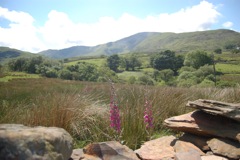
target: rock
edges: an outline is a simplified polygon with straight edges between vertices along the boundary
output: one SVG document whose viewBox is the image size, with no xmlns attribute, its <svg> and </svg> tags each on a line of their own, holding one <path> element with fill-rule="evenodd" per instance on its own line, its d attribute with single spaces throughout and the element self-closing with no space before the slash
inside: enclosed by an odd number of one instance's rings
<svg viewBox="0 0 240 160">
<path fill-rule="evenodd" d="M 85 158 L 84 157 L 83 149 L 75 149 L 72 151 L 71 158 L 68 160 L 77 160 Z"/>
<path fill-rule="evenodd" d="M 184 153 L 182 152 L 187 152 L 194 151 L 198 152 L 199 155 L 205 155 L 200 149 L 191 143 L 178 140 L 175 144 L 174 147 L 174 149 L 176 153 L 180 152 Z"/>
<path fill-rule="evenodd" d="M 200 155 L 198 151 L 194 150 L 190 150 L 186 152 L 177 152 L 175 155 L 175 160 L 202 160 Z"/>
<path fill-rule="evenodd" d="M 204 151 L 206 151 L 210 150 L 209 145 L 208 147 L 207 142 L 209 139 L 208 137 L 204 137 L 191 134 L 185 133 L 180 137 L 179 136 L 179 140 L 186 141 L 184 142 L 189 142 L 193 144 L 199 148 L 200 149 Z"/>
<path fill-rule="evenodd" d="M 202 111 L 195 111 L 186 114 L 169 118 L 164 121 L 164 125 L 172 129 L 184 132 L 191 133 L 196 135 L 213 137 L 219 137 L 228 138 L 240 141 L 240 123 L 222 116 L 208 114 Z"/>
<path fill-rule="evenodd" d="M 5 159 L 10 160 L 19 159 L 17 160 L 34 159 L 51 159 L 64 160 L 69 159 L 72 152 L 72 139 L 68 132 L 61 128 L 51 127 L 33 127 L 33 128 L 22 125 L 16 124 L 0 124 L 0 159 L 3 160 Z"/>
<path fill-rule="evenodd" d="M 84 155 L 84 159 L 87 159 L 92 160 L 92 159 L 96 160 L 100 159 L 101 160 L 139 160 L 139 159 L 135 153 L 130 149 L 126 146 L 122 145 L 118 142 L 114 141 L 107 141 L 109 142 L 94 143 L 90 144 L 83 149 Z"/>
<path fill-rule="evenodd" d="M 198 99 L 200 100 L 192 101 L 194 102 L 189 101 L 187 104 L 187 106 L 199 109 L 211 114 L 220 115 L 233 119 L 239 122 L 240 122 L 240 104 L 227 103 L 218 101 L 210 100 Z"/>
<path fill-rule="evenodd" d="M 146 142 L 141 146 L 141 148 L 135 151 L 142 160 L 168 160 L 173 159 L 175 154 L 173 146 L 175 145 L 176 139 L 174 136 L 166 136 L 157 139 Z"/>
<path fill-rule="evenodd" d="M 206 156 L 201 156 L 201 159 L 204 160 L 229 160 L 226 158 L 214 155 L 208 155 Z"/>
<path fill-rule="evenodd" d="M 214 139 L 209 140 L 207 143 L 213 152 L 215 154 L 224 156 L 229 158 L 236 159 L 240 159 L 240 143 L 230 140 L 217 138 L 216 138 L 212 138 Z"/>
</svg>

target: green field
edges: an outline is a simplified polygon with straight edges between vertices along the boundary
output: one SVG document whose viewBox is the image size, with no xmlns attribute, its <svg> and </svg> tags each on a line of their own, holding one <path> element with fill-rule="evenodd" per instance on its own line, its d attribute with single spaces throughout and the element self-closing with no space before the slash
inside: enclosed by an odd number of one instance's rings
<svg viewBox="0 0 240 160">
<path fill-rule="evenodd" d="M 78 63 L 79 62 L 85 62 L 93 64 L 97 66 L 102 66 L 105 62 L 106 64 L 106 58 L 98 58 L 94 59 L 87 59 L 74 61 L 66 63 L 64 64 L 67 65 L 74 65 Z"/>
<path fill-rule="evenodd" d="M 222 53 L 224 54 L 216 54 L 215 56 L 215 60 L 218 61 L 227 61 L 229 63 L 236 63 L 240 64 L 240 58 L 239 54 L 234 54 L 227 52 Z"/>
<path fill-rule="evenodd" d="M 240 65 L 229 64 L 217 63 L 216 66 L 216 71 L 221 72 L 224 74 L 240 74 Z"/>
<path fill-rule="evenodd" d="M 41 76 L 37 74 L 29 74 L 22 72 L 8 72 L 7 75 L 1 78 L 0 77 L 0 82 L 7 82 L 14 79 L 21 79 L 36 78 L 41 78 Z"/>
<path fill-rule="evenodd" d="M 125 80 L 127 81 L 130 77 L 135 76 L 133 77 L 137 78 L 144 75 L 144 73 L 139 71 L 138 72 L 136 71 L 125 71 L 121 73 L 117 73 L 117 75 L 120 79 Z"/>
</svg>

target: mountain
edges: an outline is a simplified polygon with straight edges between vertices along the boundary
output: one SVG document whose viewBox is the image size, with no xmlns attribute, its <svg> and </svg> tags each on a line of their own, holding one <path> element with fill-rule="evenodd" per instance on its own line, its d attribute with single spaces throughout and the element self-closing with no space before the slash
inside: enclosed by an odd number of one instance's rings
<svg viewBox="0 0 240 160">
<path fill-rule="evenodd" d="M 58 50 L 47 50 L 39 53 L 50 57 L 59 59 L 63 58 L 67 58 L 81 56 L 86 56 L 107 55 L 124 53 L 133 52 L 141 52 L 148 53 L 157 52 L 165 50 L 172 50 L 176 52 L 183 52 L 183 53 L 195 50 L 201 50 L 212 51 L 218 48 L 224 49 L 226 45 L 233 44 L 240 45 L 240 33 L 230 30 L 222 29 L 217 30 L 201 31 L 196 32 L 180 33 L 172 33 L 146 32 L 140 33 L 121 39 L 117 41 L 104 44 L 92 47 L 82 46 L 76 46 L 64 49 Z"/>
<path fill-rule="evenodd" d="M 35 54 L 28 52 L 26 52 L 19 50 L 6 47 L 0 47 L 0 64 L 3 63 L 5 63 L 9 61 L 10 59 L 20 57 L 27 57 L 34 56 Z"/>
<path fill-rule="evenodd" d="M 39 53 L 52 58 L 57 58 L 57 59 L 74 57 L 81 56 L 87 56 L 106 55 L 117 54 L 121 53 L 125 53 L 133 51 L 135 47 L 148 37 L 153 35 L 157 33 L 146 32 L 142 32 L 144 33 L 139 33 L 126 38 L 124 38 L 115 42 L 111 42 L 104 44 L 92 47 L 84 46 L 76 46 L 59 50 L 49 50 L 43 51 Z"/>
</svg>

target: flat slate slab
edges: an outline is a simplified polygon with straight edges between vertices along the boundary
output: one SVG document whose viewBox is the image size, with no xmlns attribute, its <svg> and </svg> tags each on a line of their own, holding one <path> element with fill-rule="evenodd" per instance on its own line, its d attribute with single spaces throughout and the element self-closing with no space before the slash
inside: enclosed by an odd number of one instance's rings
<svg viewBox="0 0 240 160">
<path fill-rule="evenodd" d="M 195 111 L 186 114 L 169 118 L 164 121 L 164 125 L 171 129 L 188 133 L 192 133 L 192 134 L 210 137 L 217 137 L 228 138 L 239 141 L 240 143 L 240 124 L 236 121 L 222 116 L 209 114 L 202 111 Z"/>
<path fill-rule="evenodd" d="M 189 101 L 186 106 L 198 109 L 203 110 L 203 111 L 211 114 L 224 116 L 235 120 L 239 122 L 240 122 L 240 104 L 229 103 L 218 101 L 211 100 L 199 99 L 200 100 L 193 101 Z"/>
</svg>

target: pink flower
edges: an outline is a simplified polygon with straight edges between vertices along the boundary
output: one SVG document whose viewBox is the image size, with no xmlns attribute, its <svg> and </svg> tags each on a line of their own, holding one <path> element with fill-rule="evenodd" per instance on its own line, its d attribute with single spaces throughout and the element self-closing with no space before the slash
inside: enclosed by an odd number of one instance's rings
<svg viewBox="0 0 240 160">
<path fill-rule="evenodd" d="M 153 119 L 152 110 L 152 106 L 146 98 L 145 99 L 145 103 L 144 107 L 145 105 L 144 117 L 144 121 L 146 124 L 146 128 L 148 129 L 153 127 Z"/>
<path fill-rule="evenodd" d="M 114 88 L 113 83 L 111 83 L 111 91 L 110 106 L 110 120 L 111 122 L 110 127 L 114 128 L 119 134 L 121 130 L 121 126 L 120 113 L 119 108 L 117 104 L 115 99 L 116 99 L 115 89 Z"/>
</svg>

